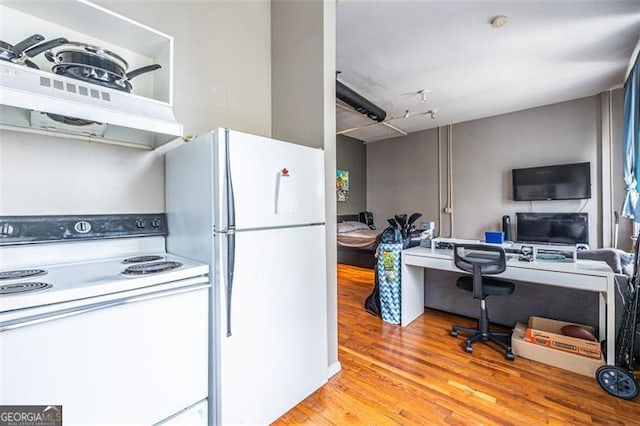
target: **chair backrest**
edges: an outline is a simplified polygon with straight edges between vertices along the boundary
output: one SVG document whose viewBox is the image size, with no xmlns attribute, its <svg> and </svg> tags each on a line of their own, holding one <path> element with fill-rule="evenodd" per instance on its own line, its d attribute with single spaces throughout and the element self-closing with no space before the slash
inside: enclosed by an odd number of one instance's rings
<svg viewBox="0 0 640 426">
<path fill-rule="evenodd" d="M 482 299 L 482 275 L 497 274 L 504 272 L 506 269 L 506 256 L 505 252 L 501 247 L 481 244 L 454 244 L 454 262 L 457 267 L 462 270 L 473 274 L 473 288 L 474 298 Z"/>
</svg>

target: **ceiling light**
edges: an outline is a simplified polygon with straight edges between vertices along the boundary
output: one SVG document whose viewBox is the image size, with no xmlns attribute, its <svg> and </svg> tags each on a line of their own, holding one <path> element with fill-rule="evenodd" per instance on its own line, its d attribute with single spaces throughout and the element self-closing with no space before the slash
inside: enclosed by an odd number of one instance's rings
<svg viewBox="0 0 640 426">
<path fill-rule="evenodd" d="M 491 20 L 490 23 L 493 28 L 498 28 L 503 26 L 507 23 L 509 18 L 505 15 L 498 15 Z"/>
<path fill-rule="evenodd" d="M 421 103 L 422 102 L 426 102 L 426 93 L 429 91 L 425 89 L 422 89 L 417 92 L 420 96 Z"/>
<path fill-rule="evenodd" d="M 410 113 L 409 114 L 409 110 L 406 110 L 404 115 L 403 118 L 405 118 L 405 119 L 409 117 Z"/>
<path fill-rule="evenodd" d="M 431 119 L 435 119 L 436 117 L 436 111 L 434 110 L 430 110 L 426 112 L 429 114 L 429 115 Z"/>
</svg>

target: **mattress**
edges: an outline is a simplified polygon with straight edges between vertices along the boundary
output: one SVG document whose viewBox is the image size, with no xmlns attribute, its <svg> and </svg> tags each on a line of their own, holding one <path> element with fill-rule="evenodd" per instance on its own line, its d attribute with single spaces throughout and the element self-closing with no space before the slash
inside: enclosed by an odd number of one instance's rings
<svg viewBox="0 0 640 426">
<path fill-rule="evenodd" d="M 376 247 L 377 236 L 379 235 L 378 231 L 367 229 L 358 230 L 346 232 L 337 233 L 337 241 L 339 246 L 352 248 L 375 249 Z"/>
</svg>

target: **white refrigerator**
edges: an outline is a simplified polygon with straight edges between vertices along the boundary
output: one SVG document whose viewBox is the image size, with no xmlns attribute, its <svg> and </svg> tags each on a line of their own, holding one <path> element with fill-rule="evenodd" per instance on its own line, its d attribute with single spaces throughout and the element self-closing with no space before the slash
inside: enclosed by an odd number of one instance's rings
<svg viewBox="0 0 640 426">
<path fill-rule="evenodd" d="M 324 384 L 328 378 L 325 235 L 324 158 L 322 150 L 224 129 L 217 129 L 166 153 L 166 209 L 168 220 L 167 248 L 169 252 L 210 263 L 211 271 L 209 424 L 269 424 Z"/>
</svg>

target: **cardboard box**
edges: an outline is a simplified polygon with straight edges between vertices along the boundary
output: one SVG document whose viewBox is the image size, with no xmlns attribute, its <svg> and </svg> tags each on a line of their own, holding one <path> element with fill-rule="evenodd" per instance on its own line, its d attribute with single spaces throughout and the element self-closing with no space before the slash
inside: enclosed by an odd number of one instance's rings
<svg viewBox="0 0 640 426">
<path fill-rule="evenodd" d="M 512 335 L 512 352 L 518 357 L 529 359 L 594 378 L 597 369 L 605 363 L 602 357 L 598 360 L 567 352 L 561 351 L 533 343 L 528 342 L 523 338 L 527 329 L 527 325 L 522 323 L 517 323 Z"/>
<path fill-rule="evenodd" d="M 524 339 L 529 342 L 555 349 L 573 353 L 591 358 L 597 359 L 601 359 L 601 347 L 599 342 L 572 337 L 564 335 L 561 330 L 565 325 L 578 325 L 588 330 L 594 335 L 594 329 L 590 326 L 565 322 L 533 316 L 529 318 L 529 328 L 526 330 Z"/>
</svg>

